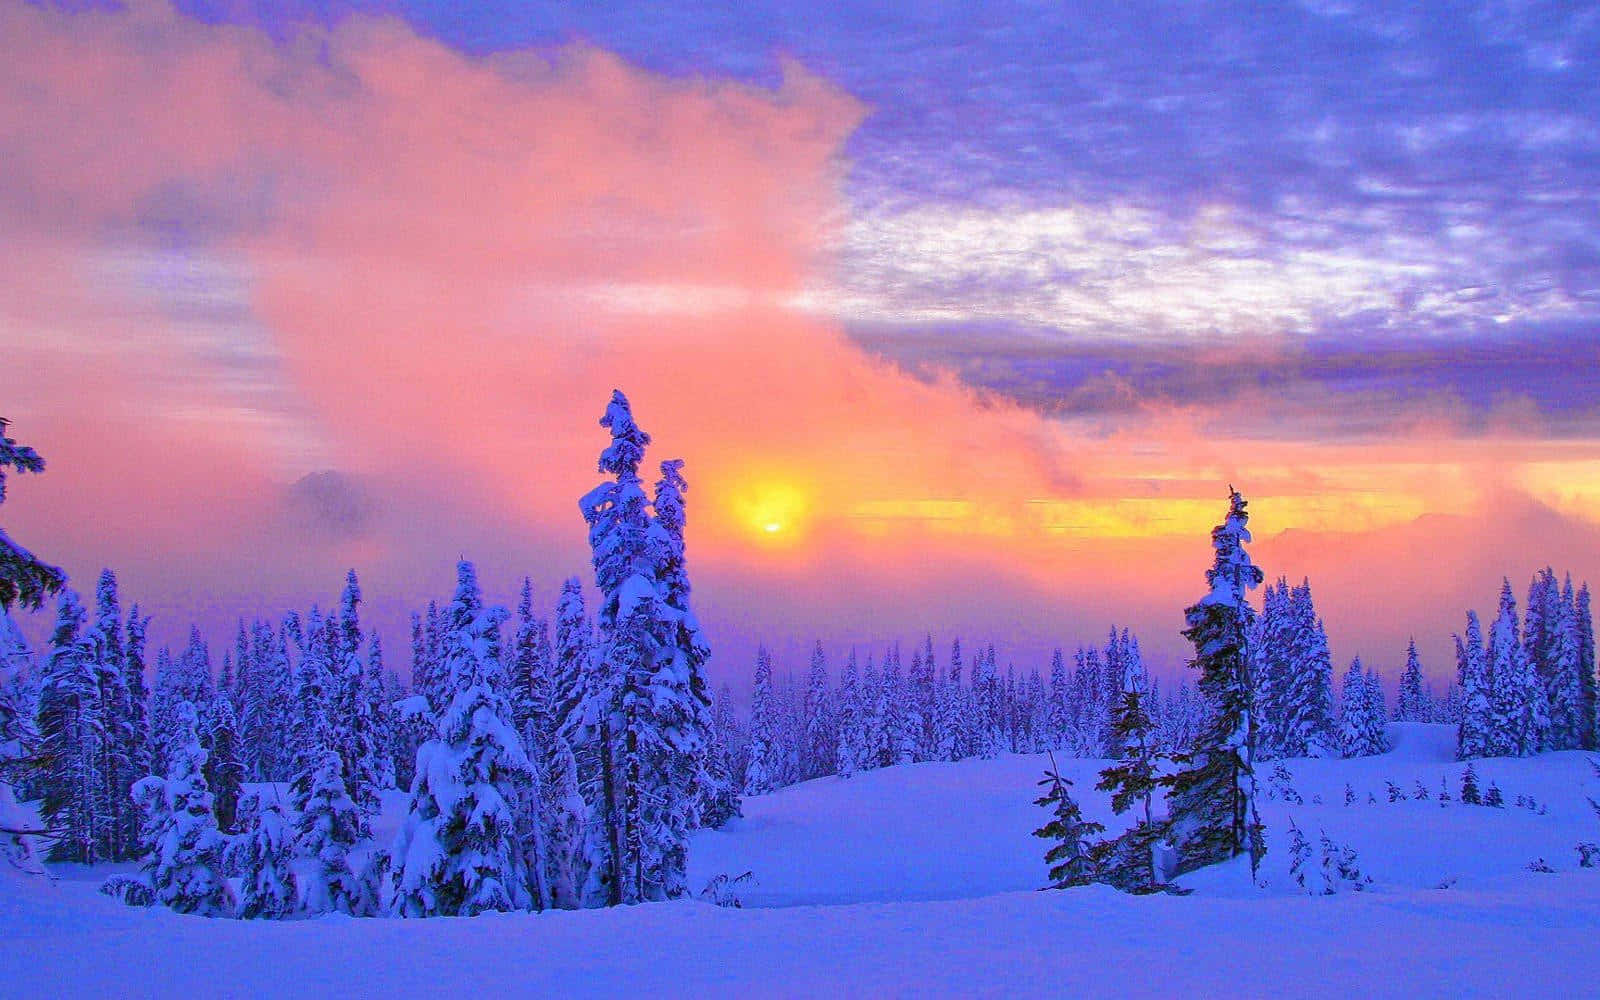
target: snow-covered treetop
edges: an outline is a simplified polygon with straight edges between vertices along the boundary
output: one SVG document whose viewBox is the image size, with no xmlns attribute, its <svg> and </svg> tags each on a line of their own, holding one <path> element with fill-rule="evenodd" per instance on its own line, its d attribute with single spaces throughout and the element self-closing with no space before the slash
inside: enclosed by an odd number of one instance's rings
<svg viewBox="0 0 1600 1000">
<path fill-rule="evenodd" d="M 1230 509 L 1223 523 L 1213 529 L 1212 538 L 1215 555 L 1214 565 L 1206 574 L 1212 591 L 1199 602 L 1200 606 L 1215 604 L 1238 605 L 1243 603 L 1248 591 L 1261 584 L 1264 578 L 1263 572 L 1253 564 L 1244 545 L 1252 540 L 1248 525 L 1247 503 L 1239 492 L 1230 487 Z"/>
<path fill-rule="evenodd" d="M 613 439 L 611 445 L 602 452 L 599 461 L 599 471 L 614 474 L 620 479 L 629 478 L 636 479 L 638 468 L 651 437 L 635 423 L 628 400 L 620 390 L 614 390 L 612 397 L 600 422 L 601 426 L 610 429 Z"/>
</svg>

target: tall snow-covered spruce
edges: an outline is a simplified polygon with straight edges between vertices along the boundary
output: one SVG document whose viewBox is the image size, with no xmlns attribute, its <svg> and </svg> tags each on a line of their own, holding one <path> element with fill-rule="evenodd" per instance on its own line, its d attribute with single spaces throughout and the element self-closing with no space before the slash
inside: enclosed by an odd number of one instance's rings
<svg viewBox="0 0 1600 1000">
<path fill-rule="evenodd" d="M 709 740 L 710 707 L 701 670 L 710 653 L 690 607 L 683 541 L 683 495 L 687 488 L 677 461 L 663 463 L 653 502 L 646 496 L 638 470 L 651 437 L 635 423 L 627 398 L 617 390 L 600 421 L 613 438 L 598 460 L 598 470 L 612 477 L 581 498 L 580 509 L 588 526 L 596 585 L 601 595 L 597 640 L 583 682 L 582 705 L 570 727 L 575 748 L 588 763 L 583 792 L 590 815 L 585 902 L 593 906 L 680 897 L 686 893 L 687 840 L 704 800 L 703 785 L 713 777 L 704 764 Z"/>
<path fill-rule="evenodd" d="M 1206 574 L 1210 592 L 1185 612 L 1188 626 L 1184 633 L 1197 650 L 1193 665 L 1200 670 L 1199 688 L 1210 704 L 1210 716 L 1190 751 L 1177 757 L 1181 769 L 1166 781 L 1171 788 L 1169 830 L 1178 852 L 1179 873 L 1248 853 L 1253 879 L 1265 850 L 1263 828 L 1257 812 L 1254 767 L 1255 723 L 1248 643 L 1255 617 L 1247 596 L 1264 578 L 1244 547 L 1251 539 L 1247 526 L 1246 500 L 1236 491 L 1230 491 L 1230 507 L 1224 522 L 1213 530 L 1214 565 Z"/>
</svg>

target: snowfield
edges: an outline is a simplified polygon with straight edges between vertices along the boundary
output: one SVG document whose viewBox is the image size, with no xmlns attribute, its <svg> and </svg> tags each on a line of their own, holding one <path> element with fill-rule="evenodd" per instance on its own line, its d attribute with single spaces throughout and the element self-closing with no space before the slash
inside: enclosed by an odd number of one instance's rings
<svg viewBox="0 0 1600 1000">
<path fill-rule="evenodd" d="M 686 902 L 597 911 L 487 916 L 469 919 L 240 922 L 126 908 L 94 891 L 107 870 L 66 869 L 57 884 L 7 873 L 0 887 L 1 979 L 7 996 L 441 996 L 486 995 L 813 996 L 1106 996 L 1594 996 L 1600 969 L 1600 869 L 1579 869 L 1574 844 L 1600 838 L 1600 823 L 1586 801 L 1600 786 L 1584 754 L 1478 761 L 1481 786 L 1497 784 L 1508 801 L 1505 809 L 1437 802 L 1441 777 L 1457 797 L 1462 767 L 1450 759 L 1454 733 L 1447 726 L 1394 726 L 1395 752 L 1354 761 L 1288 761 L 1302 805 L 1263 801 L 1270 848 L 1258 889 L 1238 863 L 1194 874 L 1187 897 L 1130 897 L 1100 886 L 1043 893 L 1042 843 L 1028 835 L 1044 816 L 1032 803 L 1043 756 L 914 765 L 814 781 L 746 802 L 744 819 L 695 837 L 690 880 L 696 887 L 717 873 L 754 872 L 742 911 Z M 1354 849 L 1374 884 L 1368 892 L 1308 898 L 1288 878 L 1287 821 L 1290 815 L 1314 843 L 1321 832 Z M 1103 796 L 1091 791 L 1099 761 L 1060 760 L 1089 816 L 1111 825 Z M 1388 802 L 1386 779 L 1411 796 L 1419 779 L 1430 798 Z M 397 794 L 386 799 L 386 823 L 404 802 Z M 1542 858 L 1554 873 L 1529 871 L 1529 863 Z M 1520 794 L 1544 809 L 1515 806 Z"/>
</svg>

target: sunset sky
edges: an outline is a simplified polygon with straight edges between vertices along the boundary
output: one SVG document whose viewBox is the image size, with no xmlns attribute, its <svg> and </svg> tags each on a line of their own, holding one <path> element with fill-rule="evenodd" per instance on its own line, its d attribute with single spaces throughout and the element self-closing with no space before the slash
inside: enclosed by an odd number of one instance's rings
<svg viewBox="0 0 1600 1000">
<path fill-rule="evenodd" d="M 221 642 L 235 617 L 335 601 L 345 568 L 357 568 L 394 654 L 406 612 L 451 588 L 455 558 L 466 554 L 504 601 L 526 573 L 547 605 L 565 575 L 590 572 L 578 497 L 595 483 L 604 402 L 621 387 L 655 442 L 649 459 L 685 458 L 695 599 L 715 649 L 712 676 L 744 686 L 757 640 L 797 672 L 813 636 L 833 648 L 922 635 L 992 642 L 1022 670 L 1117 623 L 1132 626 L 1162 673 L 1183 662 L 1182 607 L 1197 598 L 1230 482 L 1250 498 L 1255 556 L 1269 576 L 1310 577 L 1341 668 L 1357 652 L 1393 679 L 1412 633 L 1434 678 L 1454 674 L 1448 635 L 1510 575 L 1519 594 L 1544 564 L 1600 583 L 1600 16 L 1561 5 L 1346 2 L 1145 4 L 738 4 L 713 15 L 656 4 L 386 3 L 212 3 L 39 6 L 0 0 L 0 415 L 50 462 L 47 475 L 16 480 L 1 515 L 8 531 L 89 589 L 101 565 L 111 565 L 170 642 L 197 619 Z"/>
</svg>

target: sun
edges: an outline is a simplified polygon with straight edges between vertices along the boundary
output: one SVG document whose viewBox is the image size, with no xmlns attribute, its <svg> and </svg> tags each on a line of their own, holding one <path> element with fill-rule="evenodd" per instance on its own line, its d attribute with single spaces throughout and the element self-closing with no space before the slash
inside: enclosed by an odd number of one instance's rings
<svg viewBox="0 0 1600 1000">
<path fill-rule="evenodd" d="M 735 521 L 759 541 L 770 544 L 790 544 L 799 540 L 809 505 L 805 492 L 793 483 L 779 480 L 765 480 L 757 483 L 734 503 Z"/>
</svg>

